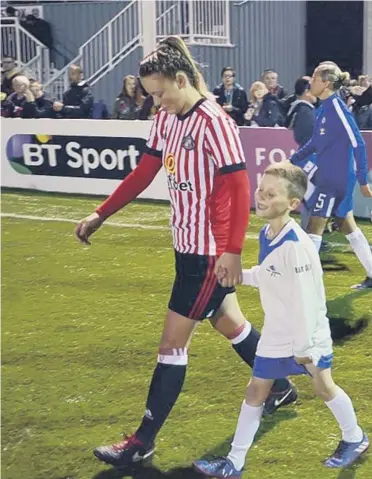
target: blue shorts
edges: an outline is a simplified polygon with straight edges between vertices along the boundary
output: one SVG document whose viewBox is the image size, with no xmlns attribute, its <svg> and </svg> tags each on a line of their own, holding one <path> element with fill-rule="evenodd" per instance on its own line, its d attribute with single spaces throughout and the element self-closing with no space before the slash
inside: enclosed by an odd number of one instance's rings
<svg viewBox="0 0 372 479">
<path fill-rule="evenodd" d="M 317 187 L 306 203 L 307 208 L 309 211 L 311 216 L 326 218 L 334 217 L 345 218 L 348 213 L 353 210 L 353 188 L 350 193 L 341 194 L 339 192 L 327 190 L 326 188 Z"/>
<path fill-rule="evenodd" d="M 293 356 L 284 358 L 268 358 L 257 356 L 256 355 L 253 370 L 253 376 L 262 379 L 282 379 L 288 376 L 299 375 L 304 374 L 309 375 L 309 373 L 305 366 L 297 364 Z M 321 357 L 317 364 L 317 367 L 326 369 L 331 367 L 333 359 L 333 354 Z"/>
</svg>

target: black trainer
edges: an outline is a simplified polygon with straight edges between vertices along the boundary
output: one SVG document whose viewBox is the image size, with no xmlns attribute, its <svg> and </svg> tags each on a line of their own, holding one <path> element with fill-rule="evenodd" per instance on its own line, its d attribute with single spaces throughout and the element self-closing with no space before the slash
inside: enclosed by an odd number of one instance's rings
<svg viewBox="0 0 372 479">
<path fill-rule="evenodd" d="M 266 400 L 264 406 L 264 415 L 270 415 L 274 413 L 279 408 L 290 404 L 296 402 L 298 395 L 297 391 L 294 385 L 291 383 L 290 387 L 284 391 L 274 392 L 270 393 L 270 394 Z"/>
<path fill-rule="evenodd" d="M 151 457 L 155 451 L 155 447 L 153 443 L 148 447 L 146 447 L 133 435 L 126 438 L 119 443 L 108 446 L 101 446 L 94 449 L 93 453 L 98 459 L 119 469 L 128 467 L 143 461 Z"/>
<path fill-rule="evenodd" d="M 356 289 L 358 290 L 372 288 L 372 278 L 368 277 L 366 277 L 366 278 L 362 283 L 358 284 L 352 286 L 351 289 Z"/>
</svg>

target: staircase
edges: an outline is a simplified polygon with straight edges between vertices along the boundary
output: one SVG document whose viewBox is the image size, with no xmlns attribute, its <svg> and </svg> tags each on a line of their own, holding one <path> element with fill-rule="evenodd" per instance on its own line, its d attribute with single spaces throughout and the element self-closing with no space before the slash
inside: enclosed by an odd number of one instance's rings
<svg viewBox="0 0 372 479">
<path fill-rule="evenodd" d="M 47 81 L 50 77 L 50 66 L 49 49 L 38 40 L 20 25 L 19 19 L 15 17 L 6 17 L 1 19 L 1 32 L 2 56 L 10 56 L 16 59 L 19 67 L 23 70 L 28 77 L 37 79 L 43 83 Z"/>
<path fill-rule="evenodd" d="M 71 64 L 79 64 L 83 70 L 85 80 L 92 86 L 100 80 L 111 71 L 126 57 L 143 45 L 143 36 L 142 25 L 145 25 L 146 5 L 146 0 L 134 0 L 129 3 L 105 25 L 80 47 L 78 55 L 68 64 L 43 84 L 52 98 L 62 98 L 62 94 L 69 86 L 68 71 Z M 205 44 L 217 46 L 230 46 L 230 9 L 228 0 L 156 0 L 156 25 L 157 41 L 169 35 L 178 35 L 191 45 Z"/>
</svg>

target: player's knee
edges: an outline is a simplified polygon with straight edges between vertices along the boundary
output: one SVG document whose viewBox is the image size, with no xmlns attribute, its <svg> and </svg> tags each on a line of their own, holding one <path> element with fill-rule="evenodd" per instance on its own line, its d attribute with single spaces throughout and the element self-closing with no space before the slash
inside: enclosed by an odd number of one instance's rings
<svg viewBox="0 0 372 479">
<path fill-rule="evenodd" d="M 333 382 L 329 384 L 327 383 L 314 383 L 313 386 L 315 394 L 323 401 L 326 402 L 330 401 L 334 398 L 337 393 L 337 387 Z"/>
<path fill-rule="evenodd" d="M 262 405 L 265 401 L 270 391 L 270 386 L 265 387 L 264 385 L 259 384 L 252 379 L 249 383 L 246 392 L 245 397 L 246 403 L 252 406 L 258 407 Z"/>
<path fill-rule="evenodd" d="M 243 317 L 235 317 L 233 318 L 227 315 L 222 316 L 216 321 L 214 326 L 223 336 L 231 341 L 235 342 L 236 338 L 240 340 L 245 339 L 241 336 L 247 337 L 251 329 L 250 323 Z"/>
</svg>

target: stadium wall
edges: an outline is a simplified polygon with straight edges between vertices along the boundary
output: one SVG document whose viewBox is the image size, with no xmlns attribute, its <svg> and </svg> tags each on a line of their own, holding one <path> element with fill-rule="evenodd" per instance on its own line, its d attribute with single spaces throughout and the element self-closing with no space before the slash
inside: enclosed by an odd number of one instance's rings
<svg viewBox="0 0 372 479">
<path fill-rule="evenodd" d="M 79 194 L 108 195 L 137 166 L 151 128 L 152 121 L 82 120 L 27 120 L 1 119 L 2 140 L 1 138 L 2 165 L 1 186 L 6 187 Z M 279 128 L 257 128 L 241 127 L 240 132 L 251 184 L 252 200 L 253 206 L 253 193 L 264 170 L 269 164 L 284 160 L 297 148 L 291 131 Z M 169 200 L 167 183 L 164 170 L 162 168 L 154 181 L 139 197 L 160 200 Z M 360 217 L 369 217 L 372 207 L 372 200 L 363 198 L 356 187 L 354 213 Z M 370 182 L 372 187 L 372 132 L 364 132 L 369 158 Z"/>
<path fill-rule="evenodd" d="M 280 82 L 291 91 L 296 78 L 305 73 L 305 34 L 306 12 L 305 2 L 267 1 L 253 1 L 238 6 L 231 2 L 231 20 L 230 24 L 232 47 L 224 47 L 201 45 L 192 46 L 191 50 L 199 62 L 210 88 L 214 88 L 220 81 L 220 70 L 228 64 L 237 70 L 237 81 L 248 91 L 253 81 L 257 80 L 264 69 L 273 68 L 278 71 Z M 65 54 L 69 60 L 76 56 L 79 46 L 125 6 L 125 2 L 111 1 L 113 2 L 78 3 L 49 4 L 44 6 L 44 16 L 52 25 L 56 48 Z M 126 58 L 111 72 L 93 87 L 95 98 L 104 100 L 110 112 L 116 95 L 120 91 L 123 75 L 137 73 L 139 60 L 142 56 L 142 48 L 139 48 Z M 62 66 L 62 57 L 58 56 L 58 67 Z"/>
<path fill-rule="evenodd" d="M 202 65 L 204 74 L 211 89 L 220 81 L 220 71 L 225 66 L 231 66 L 237 71 L 237 82 L 248 90 L 253 82 L 259 79 L 262 72 L 268 68 L 274 68 L 279 74 L 279 82 L 292 92 L 295 80 L 305 73 L 305 66 L 306 62 L 305 53 L 306 2 L 298 1 L 294 2 L 282 1 L 252 1 L 239 6 L 231 2 L 231 38 L 233 47 L 194 46 L 192 50 L 195 57 Z"/>
<path fill-rule="evenodd" d="M 43 5 L 44 19 L 51 24 L 54 42 L 54 45 L 57 51 L 52 54 L 52 58 L 55 63 L 57 68 L 61 68 L 67 63 L 77 56 L 79 47 L 93 35 L 117 13 L 125 7 L 127 1 L 106 1 L 90 3 L 74 3 L 72 2 L 50 3 Z"/>
</svg>

